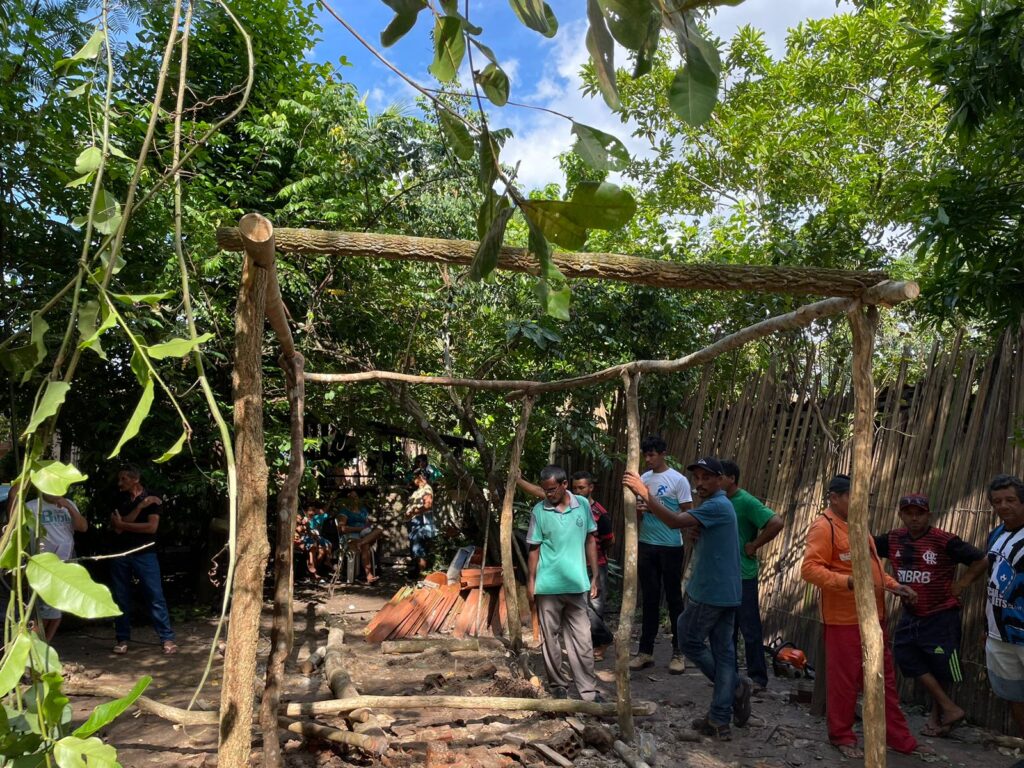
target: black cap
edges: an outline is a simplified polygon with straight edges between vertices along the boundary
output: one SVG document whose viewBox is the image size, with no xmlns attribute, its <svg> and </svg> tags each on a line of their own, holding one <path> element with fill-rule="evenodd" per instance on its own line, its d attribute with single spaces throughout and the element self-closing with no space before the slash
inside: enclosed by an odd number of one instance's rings
<svg viewBox="0 0 1024 768">
<path fill-rule="evenodd" d="M 716 475 L 723 475 L 723 468 L 721 462 L 715 457 L 708 456 L 699 459 L 695 462 L 686 468 L 691 471 L 697 469 L 702 469 Z"/>
<path fill-rule="evenodd" d="M 918 507 L 926 512 L 930 512 L 930 506 L 928 497 L 921 493 L 912 493 L 904 496 L 899 500 L 899 509 L 901 510 L 912 507 Z"/>
<path fill-rule="evenodd" d="M 851 480 L 849 476 L 844 474 L 838 474 L 833 477 L 828 486 L 828 492 L 833 493 L 842 494 L 849 493 L 851 486 Z"/>
</svg>

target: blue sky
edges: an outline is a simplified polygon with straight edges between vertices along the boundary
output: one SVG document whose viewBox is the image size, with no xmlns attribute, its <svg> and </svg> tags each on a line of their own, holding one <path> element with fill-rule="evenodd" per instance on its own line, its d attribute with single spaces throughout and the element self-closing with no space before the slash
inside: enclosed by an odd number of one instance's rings
<svg viewBox="0 0 1024 768">
<path fill-rule="evenodd" d="M 630 137 L 630 129 L 606 108 L 602 100 L 583 97 L 579 91 L 579 69 L 588 56 L 583 39 L 586 31 L 585 4 L 582 0 L 548 0 L 560 22 L 557 36 L 549 40 L 521 25 L 506 0 L 478 0 L 471 4 L 471 20 L 483 28 L 482 40 L 492 48 L 512 82 L 510 100 L 549 108 L 572 115 L 575 119 L 619 136 L 634 154 L 646 151 L 642 143 Z M 515 136 L 502 153 L 502 160 L 512 165 L 521 160 L 520 181 L 527 189 L 562 179 L 555 158 L 573 144 L 568 121 L 544 113 L 507 106 L 489 113 L 494 125 L 511 127 Z M 379 62 L 331 16 L 322 10 L 318 19 L 324 30 L 323 39 L 310 54 L 314 60 L 336 62 L 343 55 L 354 65 L 343 69 L 343 76 L 365 94 L 370 108 L 377 111 L 393 103 L 411 104 L 416 93 Z M 773 53 L 783 51 L 787 29 L 804 19 L 824 17 L 845 10 L 845 2 L 837 8 L 836 0 L 747 0 L 737 7 L 722 7 L 710 20 L 714 33 L 727 41 L 739 25 L 750 24 L 763 30 Z M 426 70 L 432 58 L 430 14 L 423 12 L 417 26 L 394 46 L 381 52 L 415 81 L 432 88 L 438 85 Z M 367 40 L 379 48 L 379 32 L 385 28 L 394 13 L 379 0 L 334 0 L 332 7 Z"/>
</svg>

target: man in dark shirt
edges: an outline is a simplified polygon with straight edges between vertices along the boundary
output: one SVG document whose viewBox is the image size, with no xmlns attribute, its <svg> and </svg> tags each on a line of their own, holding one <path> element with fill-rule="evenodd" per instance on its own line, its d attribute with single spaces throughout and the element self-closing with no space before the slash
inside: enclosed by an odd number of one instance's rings
<svg viewBox="0 0 1024 768">
<path fill-rule="evenodd" d="M 597 527 L 595 536 L 597 547 L 597 560 L 599 579 L 599 590 L 597 598 L 589 598 L 588 610 L 591 626 L 591 632 L 595 661 L 603 660 L 606 647 L 613 642 L 614 637 L 604 620 L 604 609 L 607 591 L 608 555 L 614 542 L 614 535 L 611 516 L 603 506 L 592 498 L 594 483 L 592 475 L 585 471 L 577 471 L 572 476 L 572 490 L 575 495 L 584 497 L 590 502 L 592 517 Z"/>
<path fill-rule="evenodd" d="M 133 466 L 126 466 L 118 472 L 118 489 L 123 493 L 123 500 L 111 516 L 114 551 L 120 553 L 131 552 L 115 558 L 111 561 L 111 573 L 114 599 L 123 613 L 115 619 L 115 644 L 112 651 L 117 654 L 127 653 L 131 629 L 132 585 L 133 574 L 138 579 L 150 609 L 153 626 L 160 640 L 165 654 L 172 654 L 178 651 L 166 602 L 162 590 L 160 568 L 155 548 L 156 536 L 160 519 L 161 498 L 148 492 L 141 484 L 139 470 Z"/>
<path fill-rule="evenodd" d="M 948 692 L 951 684 L 962 680 L 959 659 L 961 632 L 961 605 L 957 597 L 964 586 L 954 581 L 958 564 L 969 566 L 984 558 L 984 554 L 952 533 L 930 526 L 930 502 L 924 494 L 913 493 L 901 497 L 899 504 L 899 515 L 905 526 L 874 537 L 879 557 L 890 559 L 898 582 L 912 588 L 917 594 L 916 604 L 906 603 L 895 632 L 894 643 L 895 661 L 904 675 L 918 679 L 932 697 L 932 711 L 922 733 L 927 736 L 945 736 L 965 715 L 965 711 L 951 699 Z"/>
</svg>

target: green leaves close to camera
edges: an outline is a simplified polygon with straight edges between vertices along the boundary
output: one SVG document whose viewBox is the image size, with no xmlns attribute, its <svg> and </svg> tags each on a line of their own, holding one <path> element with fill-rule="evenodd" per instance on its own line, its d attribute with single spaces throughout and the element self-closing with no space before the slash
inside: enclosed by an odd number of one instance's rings
<svg viewBox="0 0 1024 768">
<path fill-rule="evenodd" d="M 99 234 L 109 235 L 114 233 L 120 225 L 122 218 L 120 201 L 104 188 L 101 188 L 97 194 L 95 207 L 92 218 L 94 228 Z"/>
<path fill-rule="evenodd" d="M 621 104 L 617 89 L 614 61 L 614 42 L 597 0 L 587 0 L 587 13 L 589 25 L 585 42 L 593 64 L 598 86 L 608 107 L 614 110 L 620 110 Z"/>
<path fill-rule="evenodd" d="M 496 63 L 488 63 L 483 70 L 474 73 L 474 79 L 483 89 L 489 100 L 497 106 L 504 106 L 508 100 L 510 85 L 507 75 Z"/>
<path fill-rule="evenodd" d="M 121 611 L 114 602 L 108 588 L 93 581 L 86 569 L 79 564 L 62 562 L 56 554 L 47 552 L 31 556 L 25 569 L 28 582 L 41 598 L 54 608 L 85 618 L 94 619 L 120 615 Z"/>
<path fill-rule="evenodd" d="M 60 768 L 120 768 L 117 758 L 117 753 L 114 747 L 104 743 L 97 737 L 82 739 L 75 736 L 66 736 L 55 743 L 53 752 L 54 758 Z"/>
<path fill-rule="evenodd" d="M 79 349 L 92 349 L 102 360 L 107 360 L 106 354 L 102 347 L 100 338 L 105 331 L 113 327 L 116 323 L 116 316 L 108 310 L 105 304 L 101 306 L 97 300 L 91 300 L 82 303 L 79 310 L 78 327 L 79 333 L 82 340 L 79 344 Z M 102 315 L 102 320 L 97 326 L 97 319 Z"/>
<path fill-rule="evenodd" d="M 425 0 L 383 0 L 383 2 L 395 12 L 394 18 L 382 32 L 380 36 L 381 44 L 385 47 L 391 46 L 412 29 L 416 22 L 420 11 L 427 7 Z"/>
<path fill-rule="evenodd" d="M 544 235 L 536 225 L 528 221 L 529 234 L 528 239 L 528 250 L 537 258 L 541 268 L 541 273 L 535 287 L 535 291 L 546 313 L 554 318 L 565 321 L 569 320 L 569 310 L 571 291 L 565 278 L 553 261 L 550 245 Z"/>
<path fill-rule="evenodd" d="M 677 71 L 669 89 L 669 103 L 674 113 L 691 126 L 700 126 L 710 118 L 717 99 L 721 64 L 719 55 L 715 47 L 692 31 L 688 37 L 680 37 L 680 46 L 685 56 L 686 64 Z"/>
<path fill-rule="evenodd" d="M 206 333 L 194 338 L 174 338 L 168 341 L 149 346 L 147 352 L 151 359 L 164 359 L 170 357 L 180 358 L 189 354 L 201 345 L 214 337 L 214 333 Z"/>
<path fill-rule="evenodd" d="M 107 458 L 113 458 L 117 456 L 125 443 L 137 436 L 143 422 L 149 414 L 155 395 L 154 384 L 151 378 L 147 376 L 146 380 L 143 384 L 143 391 L 137 404 L 117 444 Z"/>
<path fill-rule="evenodd" d="M 546 37 L 552 37 L 557 33 L 558 25 L 557 19 L 549 5 L 541 0 L 509 0 L 510 4 L 516 15 L 525 26 L 542 34 Z"/>
<path fill-rule="evenodd" d="M 188 431 L 183 431 L 183 432 L 176 442 L 158 458 L 154 459 L 154 463 L 164 463 L 180 453 L 189 435 Z"/>
<path fill-rule="evenodd" d="M 489 224 L 486 232 L 482 237 L 470 268 L 469 275 L 470 279 L 477 281 L 484 279 L 493 272 L 497 264 L 507 225 L 516 208 L 503 196 L 492 207 L 489 200 L 485 200 L 482 206 L 489 206 L 486 211 L 483 207 L 478 221 L 478 226 L 482 224 L 489 212 Z"/>
<path fill-rule="evenodd" d="M 23 674 L 28 661 L 29 653 L 31 649 L 31 641 L 26 631 L 18 635 L 15 641 L 6 648 L 3 662 L 0 666 L 0 698 L 14 689 Z"/>
<path fill-rule="evenodd" d="M 48 324 L 39 312 L 34 312 L 31 317 L 30 324 L 30 344 L 12 349 L 0 353 L 0 364 L 14 376 L 21 374 L 20 383 L 25 383 L 30 379 L 33 371 L 46 356 L 45 335 L 49 328 Z"/>
<path fill-rule="evenodd" d="M 76 62 L 94 60 L 98 55 L 106 38 L 105 33 L 102 28 L 97 28 L 86 43 L 74 54 L 69 58 L 59 60 L 55 66 L 58 71 Z"/>
<path fill-rule="evenodd" d="M 540 229 L 546 239 L 570 250 L 579 250 L 585 246 L 587 229 L 594 228 L 610 230 L 623 226 L 631 219 L 636 210 L 636 202 L 630 194 L 617 186 L 606 182 L 581 182 L 575 189 L 570 201 L 544 200 L 529 200 L 521 204 L 522 210 L 530 222 Z"/>
<path fill-rule="evenodd" d="M 58 461 L 48 460 L 38 460 L 33 463 L 30 473 L 30 480 L 33 486 L 44 493 L 60 496 L 65 495 L 69 487 L 74 484 L 85 481 L 88 477 L 73 466 Z"/>
<path fill-rule="evenodd" d="M 656 36 L 661 24 L 661 11 L 649 0 L 597 0 L 612 37 L 626 48 L 633 51 L 639 50 L 648 44 L 648 40 L 652 33 Z"/>
<path fill-rule="evenodd" d="M 443 16 L 436 21 L 434 31 L 434 44 L 435 54 L 434 59 L 428 69 L 440 82 L 450 82 L 455 79 L 465 53 L 465 41 L 462 24 L 460 18 L 449 16 Z"/>
<path fill-rule="evenodd" d="M 438 109 L 438 123 L 446 139 L 448 146 L 456 157 L 464 161 L 470 160 L 475 152 L 475 143 L 466 125 L 457 117 L 446 110 Z"/>
<path fill-rule="evenodd" d="M 24 431 L 23 436 L 31 434 L 47 419 L 56 414 L 58 410 L 63 403 L 72 384 L 61 381 L 49 381 L 41 399 L 33 412 L 30 420 Z"/>
<path fill-rule="evenodd" d="M 88 174 L 97 170 L 102 163 L 103 156 L 101 151 L 98 147 L 90 146 L 83 151 L 77 158 L 75 164 L 75 171 L 80 174 Z"/>
<path fill-rule="evenodd" d="M 587 165 L 596 170 L 609 171 L 621 171 L 627 166 L 630 160 L 629 154 L 624 144 L 614 136 L 589 126 L 574 122 L 572 132 L 578 138 L 572 149 Z"/>
<path fill-rule="evenodd" d="M 73 732 L 73 736 L 83 739 L 89 737 L 94 733 L 112 722 L 132 705 L 142 694 L 151 683 L 152 679 L 149 675 L 142 677 L 128 694 L 123 697 L 98 706 L 94 709 L 87 720 Z"/>
</svg>

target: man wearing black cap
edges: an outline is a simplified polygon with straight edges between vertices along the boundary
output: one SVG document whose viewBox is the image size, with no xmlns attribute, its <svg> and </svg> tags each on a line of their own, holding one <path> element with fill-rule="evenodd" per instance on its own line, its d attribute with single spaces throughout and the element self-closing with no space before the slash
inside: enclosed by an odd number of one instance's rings
<svg viewBox="0 0 1024 768">
<path fill-rule="evenodd" d="M 806 536 L 806 547 L 801 573 L 802 579 L 819 588 L 824 629 L 827 688 L 826 716 L 829 741 L 848 759 L 864 757 L 853 730 L 857 698 L 863 686 L 862 652 L 854 589 L 852 558 L 847 520 L 849 510 L 851 481 L 848 475 L 835 475 L 828 485 L 828 507 L 812 523 Z M 934 751 L 919 745 L 910 731 L 899 704 L 892 653 L 886 641 L 884 648 L 886 743 L 892 750 L 905 753 Z M 911 602 L 916 601 L 918 595 L 910 587 L 900 584 L 885 572 L 876 552 L 874 540 L 869 538 L 874 594 L 881 626 L 885 626 L 885 590 Z"/>
<path fill-rule="evenodd" d="M 703 500 L 700 506 L 684 512 L 673 512 L 659 502 L 635 473 L 626 472 L 623 483 L 647 502 L 649 509 L 670 528 L 688 528 L 700 530 L 693 551 L 693 572 L 686 589 L 686 605 L 677 623 L 681 651 L 715 684 L 708 716 L 695 720 L 692 726 L 701 733 L 723 741 L 731 738 L 730 721 L 742 727 L 749 720 L 752 683 L 748 678 L 737 679 L 733 633 L 737 608 L 741 602 L 740 561 L 736 513 L 722 488 L 723 468 L 715 457 L 704 457 L 690 465 L 696 491 Z"/>
<path fill-rule="evenodd" d="M 965 585 L 956 585 L 954 579 L 958 563 L 969 566 L 985 557 L 984 553 L 952 533 L 930 526 L 930 501 L 923 493 L 909 493 L 899 500 L 899 516 L 905 526 L 874 537 L 879 558 L 889 558 L 898 581 L 917 593 L 917 603 L 906 605 L 894 634 L 894 658 L 904 676 L 918 679 L 933 698 L 931 714 L 921 733 L 927 736 L 946 736 L 965 716 L 966 712 L 950 698 L 948 691 L 952 684 L 962 680 L 959 658 L 961 631 L 961 604 L 957 597 Z"/>
</svg>

